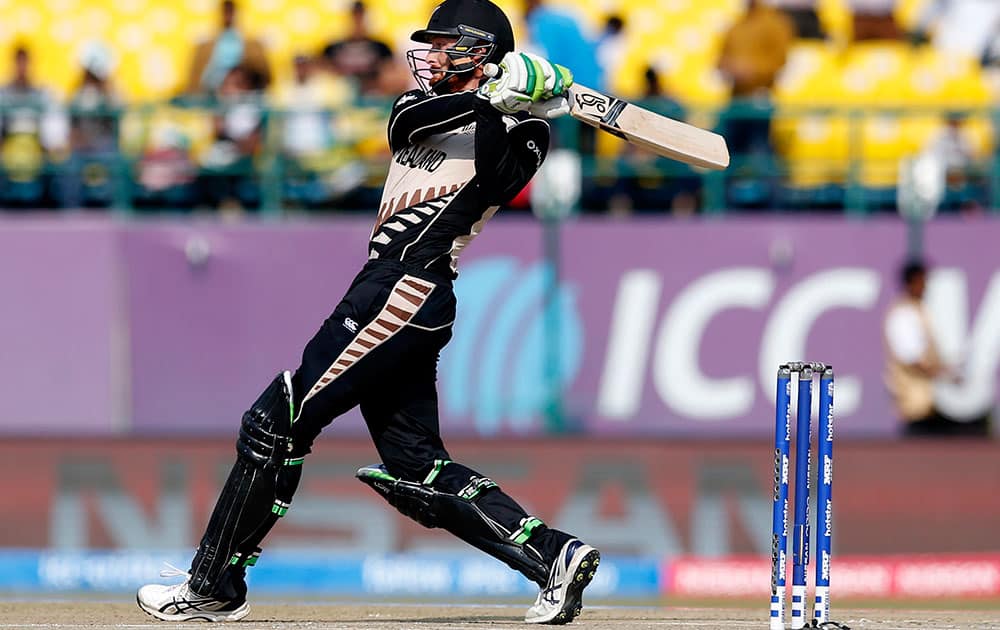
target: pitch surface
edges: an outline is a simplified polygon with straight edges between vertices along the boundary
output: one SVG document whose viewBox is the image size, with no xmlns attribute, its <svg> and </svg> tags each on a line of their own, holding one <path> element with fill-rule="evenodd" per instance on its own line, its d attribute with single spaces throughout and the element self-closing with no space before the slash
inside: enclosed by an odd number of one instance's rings
<svg viewBox="0 0 1000 630">
<path fill-rule="evenodd" d="M 309 603 L 265 603 L 256 605 L 248 618 L 231 626 L 243 630 L 340 630 L 386 630 L 477 629 L 488 627 L 530 627 L 521 621 L 525 605 L 460 605 L 357 603 L 320 604 Z M 101 629 L 122 628 L 154 630 L 208 628 L 204 623 L 168 623 L 158 621 L 142 613 L 131 602 L 53 601 L 0 601 L 0 629 Z M 686 628 L 696 630 L 728 630 L 748 628 L 767 628 L 766 611 L 760 608 L 703 608 L 615 606 L 586 606 L 583 613 L 570 627 L 591 630 L 662 630 Z M 996 610 L 961 610 L 947 611 L 880 609 L 845 609 L 838 612 L 837 621 L 844 622 L 854 630 L 1000 630 L 1000 613 Z"/>
</svg>

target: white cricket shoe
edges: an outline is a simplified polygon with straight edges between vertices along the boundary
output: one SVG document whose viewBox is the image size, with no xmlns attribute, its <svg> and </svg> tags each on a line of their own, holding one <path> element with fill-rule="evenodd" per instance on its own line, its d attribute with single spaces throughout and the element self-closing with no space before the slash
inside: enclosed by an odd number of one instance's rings
<svg viewBox="0 0 1000 630">
<path fill-rule="evenodd" d="M 534 604 L 526 613 L 525 622 L 531 623 L 559 625 L 569 623 L 580 614 L 582 607 L 582 594 L 585 587 L 590 583 L 594 576 L 600 561 L 599 551 L 577 539 L 572 539 L 565 544 L 553 564 L 547 584 L 540 592 Z"/>
<path fill-rule="evenodd" d="M 169 621 L 190 621 L 197 620 L 213 622 L 220 621 L 236 621 L 248 616 L 250 608 L 246 601 L 225 601 L 199 595 L 189 588 L 190 574 L 170 566 L 170 570 L 161 571 L 161 577 L 185 576 L 185 581 L 179 584 L 171 585 L 150 584 L 141 587 L 137 592 L 136 600 L 140 609 L 157 619 Z"/>
</svg>

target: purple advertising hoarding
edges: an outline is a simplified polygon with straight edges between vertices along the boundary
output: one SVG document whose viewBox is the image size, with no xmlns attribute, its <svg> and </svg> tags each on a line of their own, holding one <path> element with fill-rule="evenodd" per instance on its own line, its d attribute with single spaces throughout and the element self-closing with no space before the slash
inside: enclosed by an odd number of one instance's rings
<svg viewBox="0 0 1000 630">
<path fill-rule="evenodd" d="M 803 359 L 830 362 L 837 370 L 836 408 L 840 435 L 888 436 L 896 429 L 894 415 L 882 381 L 881 316 L 897 292 L 896 269 L 905 254 L 905 226 L 893 218 L 872 219 L 755 217 L 697 221 L 588 219 L 567 223 L 560 231 L 559 289 L 551 290 L 553 268 L 543 256 L 543 227 L 529 219 L 494 220 L 463 255 L 456 287 L 460 307 L 452 341 L 441 356 L 439 392 L 443 427 L 447 435 L 536 435 L 556 428 L 600 435 L 763 436 L 773 427 L 774 374 L 780 362 Z M 10 393 L 0 432 L 18 434 L 59 430 L 71 433 L 232 434 L 241 413 L 279 369 L 296 367 L 301 348 L 338 301 L 364 260 L 369 221 L 350 219 L 272 223 L 60 221 L 0 220 L 0 345 L 0 382 Z M 996 404 L 1000 342 L 1000 220 L 940 218 L 927 228 L 927 251 L 935 266 L 927 297 L 943 355 L 966 374 L 961 382 L 940 384 L 939 403 L 957 415 L 978 414 Z M 550 384 L 558 377 L 564 385 L 559 425 L 553 422 Z M 335 433 L 363 434 L 364 424 L 354 413 L 338 421 Z"/>
<path fill-rule="evenodd" d="M 359 221 L 312 223 L 228 226 L 211 223 L 162 223 L 134 224 L 125 228 L 125 257 L 129 261 L 127 290 L 131 338 L 131 399 L 134 430 L 145 433 L 210 433 L 235 427 L 242 413 L 279 371 L 297 367 L 301 350 L 331 311 L 364 260 L 370 227 Z"/>
<path fill-rule="evenodd" d="M 40 221 L 8 216 L 0 222 L 0 399 L 4 400 L 0 414 L 0 432 L 11 434 L 39 434 L 69 432 L 76 434 L 103 434 L 117 431 L 124 425 L 126 412 L 121 406 L 124 382 L 124 316 L 120 280 L 123 271 L 118 244 L 119 234 L 102 221 Z"/>
<path fill-rule="evenodd" d="M 666 222 L 661 219 L 599 220 L 571 222 L 561 230 L 560 353 L 566 390 L 564 409 L 571 427 L 606 435 L 763 436 L 772 426 L 776 366 L 789 360 L 819 360 L 836 366 L 838 431 L 843 435 L 884 436 L 895 432 L 895 418 L 881 377 L 884 361 L 881 318 L 897 291 L 897 268 L 905 257 L 906 227 L 894 218 L 863 221 L 816 217 L 792 219 L 730 218 L 723 221 Z M 492 225 L 463 262 L 455 340 L 443 355 L 441 375 L 444 415 L 456 428 L 472 423 L 481 434 L 530 432 L 537 424 L 521 410 L 544 408 L 544 398 L 536 385 L 534 405 L 524 402 L 525 385 L 544 353 L 534 348 L 539 361 L 524 361 L 541 326 L 541 299 L 511 334 L 503 324 L 504 307 L 491 320 L 471 322 L 462 317 L 484 301 L 482 283 L 500 260 L 517 267 L 509 283 L 495 292 L 514 301 L 537 265 L 539 236 L 529 241 L 519 224 Z M 936 267 L 927 296 L 943 355 L 967 375 L 963 382 L 941 384 L 939 402 L 957 415 L 977 415 L 995 405 L 1000 345 L 1000 253 L 994 245 L 1000 233 L 998 221 L 939 220 L 929 227 L 927 249 Z M 479 335 L 475 359 L 449 372 L 458 342 Z M 474 404 L 453 405 L 454 379 L 472 387 Z M 499 411 L 491 409 L 484 401 L 505 400 Z"/>
</svg>

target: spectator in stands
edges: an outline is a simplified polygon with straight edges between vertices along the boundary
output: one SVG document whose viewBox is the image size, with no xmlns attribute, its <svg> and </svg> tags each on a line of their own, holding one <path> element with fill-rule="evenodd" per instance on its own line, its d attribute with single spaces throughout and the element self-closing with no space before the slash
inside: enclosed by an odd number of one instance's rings
<svg viewBox="0 0 1000 630">
<path fill-rule="evenodd" d="M 748 0 L 747 12 L 732 25 L 724 37 L 719 63 L 719 69 L 731 84 L 731 96 L 736 99 L 752 98 L 769 95 L 779 71 L 784 67 L 789 49 L 795 37 L 795 27 L 791 19 L 784 13 L 760 0 Z"/>
<path fill-rule="evenodd" d="M 114 66 L 113 54 L 104 44 L 91 42 L 85 45 L 80 58 L 82 76 L 70 102 L 70 117 L 72 154 L 62 181 L 62 204 L 68 206 L 109 206 L 113 202 L 115 177 L 118 154 L 118 129 L 121 101 L 110 85 L 110 75 Z"/>
<path fill-rule="evenodd" d="M 588 36 L 577 17 L 567 11 L 550 7 L 542 0 L 525 0 L 525 18 L 528 40 L 522 47 L 530 52 L 535 52 L 552 61 L 567 67 L 573 72 L 575 82 L 598 89 L 605 88 L 603 73 L 597 57 L 597 45 L 593 38 Z M 592 155 L 595 149 L 596 133 L 594 128 L 580 124 L 572 137 L 560 137 L 558 128 L 554 129 L 553 144 L 574 148 L 587 155 Z"/>
<path fill-rule="evenodd" d="M 85 45 L 80 57 L 81 77 L 77 88 L 71 98 L 71 119 L 72 145 L 75 151 L 98 152 L 113 151 L 117 141 L 114 111 L 121 105 L 121 100 L 112 88 L 110 76 L 115 64 L 112 52 L 101 43 L 92 42 Z"/>
<path fill-rule="evenodd" d="M 655 166 L 660 178 L 643 176 L 641 167 L 636 172 L 634 195 L 646 208 L 661 212 L 667 209 L 676 216 L 686 216 L 694 213 L 697 208 L 697 197 L 700 189 L 701 179 L 690 167 L 681 163 L 663 158 L 655 157 L 628 144 L 629 150 L 635 163 L 645 162 L 651 166 Z M 685 118 L 686 113 L 682 105 L 667 93 L 655 68 L 648 65 L 644 72 L 644 89 L 640 105 L 663 115 L 680 120 Z"/>
<path fill-rule="evenodd" d="M 995 71 L 1000 70 L 1000 24 L 996 24 L 987 44 L 984 48 L 981 60 L 982 64 L 986 69 Z M 993 81 L 994 85 L 998 82 Z"/>
<path fill-rule="evenodd" d="M 899 272 L 902 292 L 886 313 L 883 331 L 886 349 L 885 383 L 893 397 L 901 423 L 901 429 L 904 436 L 988 435 L 989 423 L 988 416 L 965 422 L 959 422 L 943 414 L 935 404 L 934 389 L 935 381 L 942 378 L 955 378 L 954 374 L 941 358 L 933 332 L 930 315 L 923 300 L 927 284 L 928 267 L 922 260 L 913 260 L 906 263 Z"/>
<path fill-rule="evenodd" d="M 604 88 L 604 77 L 596 55 L 597 48 L 593 39 L 587 35 L 579 20 L 573 15 L 565 11 L 548 6 L 543 0 L 525 0 L 525 18 L 529 37 L 533 45 L 539 49 L 539 53 L 554 62 L 570 68 L 574 75 L 574 79 L 582 84 L 599 89 Z"/>
<path fill-rule="evenodd" d="M 360 0 L 352 4 L 350 12 L 351 30 L 345 38 L 330 43 L 322 50 L 322 57 L 327 61 L 329 69 L 335 73 L 352 79 L 357 82 L 359 93 L 364 96 L 384 96 L 398 93 L 407 84 L 399 85 L 401 66 L 396 63 L 391 47 L 384 42 L 373 37 L 369 30 L 366 4 Z M 407 72 L 404 81 L 409 81 Z"/>
<path fill-rule="evenodd" d="M 655 108 L 658 112 L 678 119 L 683 118 L 683 108 L 676 100 L 666 94 L 666 90 L 663 86 L 659 74 L 653 66 L 647 66 L 643 73 L 643 89 L 641 101 Z"/>
<path fill-rule="evenodd" d="M 925 5 L 917 21 L 915 29 L 923 38 L 930 39 L 935 47 L 944 53 L 953 54 L 984 60 L 988 59 L 993 48 L 1000 44 L 1000 4 L 994 0 L 929 0 Z"/>
<path fill-rule="evenodd" d="M 175 210 L 190 209 L 199 203 L 197 188 L 197 167 L 192 155 L 192 141 L 179 127 L 171 121 L 151 125 L 149 136 L 144 139 L 146 143 L 137 159 L 135 185 L 131 195 L 131 203 L 138 208 L 163 208 Z"/>
<path fill-rule="evenodd" d="M 985 197 L 986 184 L 975 171 L 978 156 L 975 147 L 964 129 L 968 116 L 962 111 L 948 112 L 945 118 L 945 125 L 930 138 L 922 152 L 933 154 L 944 167 L 945 185 L 945 194 L 942 204 L 942 209 L 954 210 L 958 209 L 968 212 L 973 212 L 983 210 L 979 200 Z"/>
<path fill-rule="evenodd" d="M 314 207 L 322 205 L 343 193 L 345 186 L 352 189 L 360 183 L 365 171 L 353 151 L 344 151 L 337 135 L 337 119 L 352 103 L 355 96 L 353 83 L 342 77 L 321 71 L 321 61 L 300 53 L 293 58 L 294 70 L 292 79 L 278 86 L 274 101 L 280 117 L 280 153 L 283 169 L 284 200 L 293 204 Z M 349 172 L 354 173 L 354 177 L 344 178 Z"/>
<path fill-rule="evenodd" d="M 202 157 L 200 179 L 201 199 L 224 211 L 240 211 L 246 208 L 260 206 L 260 189 L 255 170 L 255 159 L 261 147 L 265 122 L 265 112 L 261 96 L 265 79 L 252 68 L 238 65 L 227 73 L 217 91 L 216 96 L 217 107 L 213 121 L 214 133 L 213 141 Z"/>
<path fill-rule="evenodd" d="M 265 86 L 270 82 L 270 74 L 265 49 L 262 43 L 242 33 L 237 26 L 237 7 L 234 0 L 224 0 L 221 4 L 221 29 L 217 35 L 209 40 L 198 44 L 195 49 L 188 79 L 187 90 L 188 95 L 210 95 L 218 89 L 229 72 L 239 65 L 259 78 Z"/>
<path fill-rule="evenodd" d="M 898 40 L 903 38 L 904 34 L 897 24 L 893 13 L 897 0 L 850 0 L 849 4 L 851 9 L 854 41 L 879 40 Z"/>
<path fill-rule="evenodd" d="M 30 75 L 30 53 L 25 45 L 17 45 L 14 51 L 14 75 L 11 81 L 0 89 L 0 205 L 7 207 L 42 207 L 53 204 L 46 167 L 49 157 L 64 155 L 68 139 L 68 124 L 64 115 L 47 91 L 34 83 Z"/>
<path fill-rule="evenodd" d="M 282 119 L 280 144 L 283 154 L 297 158 L 303 158 L 329 150 L 332 146 L 333 138 L 332 118 L 334 108 L 347 106 L 353 99 L 353 88 L 345 79 L 321 72 L 319 66 L 320 62 L 303 53 L 293 56 L 293 74 L 291 79 L 276 87 L 273 103 L 280 110 Z"/>
<path fill-rule="evenodd" d="M 763 208 L 773 205 L 771 182 L 764 180 L 770 173 L 770 161 L 773 155 L 771 143 L 771 93 L 777 76 L 785 64 L 789 50 L 795 38 L 795 26 L 787 14 L 759 0 L 749 0 L 746 13 L 734 23 L 725 35 L 718 64 L 720 72 L 729 81 L 731 89 L 732 109 L 729 115 L 723 122 L 721 131 L 726 138 L 734 158 L 734 164 L 729 181 L 729 204 L 737 206 Z"/>
<path fill-rule="evenodd" d="M 15 47 L 13 57 L 14 75 L 9 83 L 0 88 L 0 94 L 5 98 L 4 105 L 10 106 L 25 103 L 35 103 L 48 99 L 43 90 L 35 85 L 30 76 L 30 55 L 26 46 L 22 44 Z M 16 123 L 16 119 L 8 119 L 6 124 L 11 125 Z M 4 127 L 5 132 L 8 127 Z"/>
<path fill-rule="evenodd" d="M 672 213 L 679 216 L 692 214 L 696 209 L 700 179 L 691 168 L 681 163 L 656 156 L 629 143 L 616 142 L 615 146 L 620 150 L 612 177 L 604 177 L 603 173 L 594 180 L 593 189 L 588 191 L 590 199 L 587 209 L 607 210 L 612 214 L 626 214 L 638 212 Z M 683 107 L 665 91 L 655 68 L 647 66 L 643 74 L 644 85 L 643 94 L 636 104 L 674 119 L 684 119 L 685 113 Z"/>
<path fill-rule="evenodd" d="M 800 39 L 825 39 L 826 35 L 816 9 L 816 0 L 772 0 L 772 5 L 790 17 L 795 26 L 796 37 Z"/>
<path fill-rule="evenodd" d="M 615 14 L 607 17 L 603 31 L 597 41 L 597 57 L 603 76 L 610 77 L 615 76 L 625 56 L 628 42 L 625 32 L 625 24 L 623 18 L 619 15 Z"/>
</svg>

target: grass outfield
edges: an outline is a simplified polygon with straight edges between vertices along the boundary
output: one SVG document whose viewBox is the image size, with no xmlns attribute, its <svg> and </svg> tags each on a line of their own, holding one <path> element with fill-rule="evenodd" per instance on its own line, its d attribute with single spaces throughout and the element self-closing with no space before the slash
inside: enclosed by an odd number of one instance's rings
<svg viewBox="0 0 1000 630">
<path fill-rule="evenodd" d="M 252 611 L 248 618 L 234 626 L 240 630 L 273 630 L 277 629 L 308 630 L 360 629 L 385 630 L 482 628 L 486 626 L 527 627 L 521 620 L 526 603 L 444 605 L 440 604 L 339 602 L 319 603 L 315 601 L 278 603 L 251 601 Z M 574 628 L 601 630 L 688 628 L 701 630 L 755 628 L 767 628 L 767 611 L 764 605 L 753 605 L 745 601 L 724 600 L 712 604 L 702 601 L 674 602 L 668 605 L 608 605 L 604 603 L 585 607 L 583 614 L 572 624 Z M 955 602 L 872 602 L 861 605 L 851 602 L 834 610 L 834 620 L 848 625 L 854 630 L 1000 630 L 1000 602 L 983 600 Z M 49 601 L 0 599 L 0 628 L 98 629 L 125 628 L 135 629 L 206 628 L 204 623 L 163 623 L 149 617 L 124 598 L 108 598 L 107 602 L 89 599 Z"/>
</svg>

